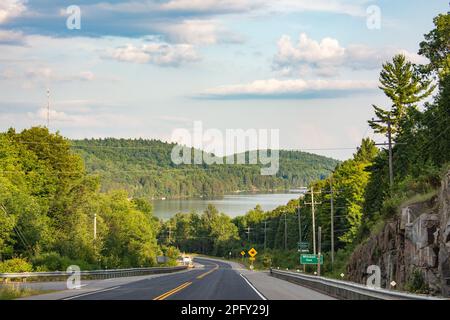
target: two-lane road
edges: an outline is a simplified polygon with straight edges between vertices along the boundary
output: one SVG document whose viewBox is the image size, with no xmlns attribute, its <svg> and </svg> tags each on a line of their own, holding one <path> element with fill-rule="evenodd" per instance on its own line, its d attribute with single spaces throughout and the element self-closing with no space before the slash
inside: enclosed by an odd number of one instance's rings
<svg viewBox="0 0 450 320">
<path fill-rule="evenodd" d="M 172 299 L 183 300 L 260 300 L 264 298 L 240 273 L 233 269 L 228 263 L 197 258 L 194 260 L 203 265 L 203 269 L 196 269 L 189 272 L 177 273 L 165 276 L 138 281 L 97 292 L 72 297 L 69 299 L 96 300 L 168 300 Z"/>
</svg>

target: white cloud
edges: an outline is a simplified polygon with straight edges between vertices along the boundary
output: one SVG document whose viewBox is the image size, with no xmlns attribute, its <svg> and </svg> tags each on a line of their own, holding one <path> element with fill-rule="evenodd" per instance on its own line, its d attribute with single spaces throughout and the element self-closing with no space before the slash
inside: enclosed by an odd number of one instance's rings
<svg viewBox="0 0 450 320">
<path fill-rule="evenodd" d="M 107 53 L 105 56 L 119 61 L 138 63 L 144 64 L 145 63 L 150 63 L 162 66 L 178 66 L 185 63 L 198 61 L 199 57 L 192 45 L 188 44 L 171 44 L 159 42 L 154 42 L 156 43 L 145 44 L 139 47 L 129 44 L 126 46 L 117 48 Z"/>
<path fill-rule="evenodd" d="M 78 79 L 86 81 L 91 81 L 95 79 L 95 76 L 93 72 L 89 71 L 81 71 L 77 76 Z"/>
<path fill-rule="evenodd" d="M 318 41 L 309 38 L 305 33 L 301 33 L 297 44 L 294 44 L 289 36 L 283 35 L 277 43 L 278 51 L 273 60 L 273 66 L 274 70 L 279 71 L 284 75 L 295 75 L 301 73 L 315 72 L 317 75 L 326 76 L 338 75 L 340 68 L 349 68 L 355 70 L 359 70 L 363 69 L 367 70 L 380 68 L 383 62 L 390 60 L 396 54 L 401 53 L 405 54 L 410 61 L 417 63 L 423 63 L 427 60 L 418 55 L 402 49 L 392 47 L 372 48 L 365 45 L 350 45 L 346 48 L 340 45 L 338 40 L 328 37 Z"/>
<path fill-rule="evenodd" d="M 212 11 L 215 12 L 239 12 L 248 11 L 252 9 L 256 8 L 262 5 L 265 2 L 261 0 L 171 0 L 167 2 L 160 5 L 161 10 L 180 11 L 185 11 L 208 12 Z"/>
<path fill-rule="evenodd" d="M 168 35 L 169 39 L 179 43 L 200 44 L 214 44 L 218 42 L 218 25 L 216 21 L 208 20 L 186 20 L 181 23 L 177 24 L 173 24 L 161 26 L 160 29 Z"/>
<path fill-rule="evenodd" d="M 142 118 L 130 116 L 124 114 L 98 113 L 93 112 L 87 113 L 72 113 L 50 109 L 49 115 L 50 121 L 50 127 L 57 128 L 63 127 L 68 128 L 116 128 L 121 126 L 125 122 L 135 125 L 139 125 L 142 124 Z M 47 107 L 43 107 L 34 112 L 26 112 L 27 119 L 23 119 L 23 115 L 19 115 L 22 117 L 21 122 L 24 120 L 35 125 L 38 124 L 42 124 L 46 123 L 47 117 Z M 0 123 L 2 122 L 0 117 Z"/>
<path fill-rule="evenodd" d="M 344 14 L 354 16 L 359 16 L 361 17 L 366 15 L 365 7 L 369 1 L 365 0 L 313 0 L 315 1 L 307 0 L 281 0 L 277 1 L 267 0 L 267 5 L 274 11 L 290 12 L 297 11 L 327 12 Z"/>
<path fill-rule="evenodd" d="M 24 1 L 20 0 L 1 0 L 0 5 L 0 24 L 4 23 L 13 18 L 21 15 L 26 9 L 25 4 L 24 6 Z"/>
<path fill-rule="evenodd" d="M 336 39 L 328 38 L 323 38 L 320 42 L 310 39 L 305 33 L 301 33 L 299 39 L 298 44 L 294 45 L 290 37 L 284 34 L 277 43 L 278 51 L 274 59 L 274 68 L 282 71 L 286 74 L 290 74 L 293 70 L 295 68 L 302 65 L 311 65 L 318 69 L 326 69 L 341 64 L 345 55 L 345 50 Z"/>
<path fill-rule="evenodd" d="M 49 110 L 49 117 L 53 120 L 51 121 L 66 122 L 70 122 L 74 120 L 75 120 L 73 116 L 68 115 L 67 113 L 54 110 L 50 109 L 52 110 Z M 28 113 L 29 118 L 30 117 L 36 117 L 41 120 L 46 120 L 47 118 L 47 109 L 45 108 L 41 108 L 35 113 Z"/>
<path fill-rule="evenodd" d="M 198 16 L 208 16 L 233 13 L 245 13 L 262 8 L 270 0 L 170 0 L 166 1 L 152 0 L 146 1 L 134 1 L 113 3 L 103 2 L 91 5 L 91 8 L 95 10 L 105 10 L 113 12 L 130 13 L 143 13 L 141 12 L 153 13 L 159 15 L 168 15 L 172 14 L 185 13 L 185 16 L 195 17 Z"/>
<path fill-rule="evenodd" d="M 362 17 L 366 15 L 366 10 L 369 0 L 278 0 L 277 1 L 271 0 L 171 0 L 158 7 L 162 10 L 173 11 L 181 11 L 211 13 L 233 13 L 258 12 L 262 13 L 287 12 L 302 12 L 306 11 L 313 12 L 330 12 Z"/>
<path fill-rule="evenodd" d="M 201 96 L 208 98 L 240 98 L 251 97 L 255 98 L 260 97 L 285 98 L 285 97 L 314 98 L 326 97 L 331 94 L 335 96 L 340 94 L 347 94 L 358 91 L 371 90 L 377 88 L 377 83 L 374 81 L 336 80 L 307 80 L 299 79 L 287 80 L 269 79 L 267 80 L 257 80 L 247 84 L 227 85 L 217 87 L 205 91 Z"/>
<path fill-rule="evenodd" d="M 365 9 L 369 0 L 317 0 L 313 1 L 309 0 L 235 0 L 170 0 L 168 1 L 143 1 L 121 2 L 113 4 L 105 2 L 93 5 L 98 8 L 112 11 L 133 13 L 144 12 L 164 13 L 165 12 L 180 12 L 185 13 L 191 16 L 206 15 L 214 15 L 234 13 L 262 13 L 264 14 L 278 12 L 297 12 L 301 11 L 326 12 L 345 14 L 353 16 L 365 16 Z"/>
<path fill-rule="evenodd" d="M 14 45 L 20 45 L 24 43 L 25 37 L 23 33 L 9 30 L 0 30 L 0 46 L 1 44 Z"/>
<path fill-rule="evenodd" d="M 93 72 L 89 71 L 82 71 L 78 73 L 74 74 L 60 74 L 56 72 L 51 68 L 47 67 L 40 67 L 34 68 L 26 70 L 24 77 L 28 80 L 35 80 L 37 81 L 42 80 L 63 82 L 76 81 L 90 81 L 94 80 L 95 76 Z"/>
<path fill-rule="evenodd" d="M 228 31 L 226 29 L 218 20 L 203 20 L 197 19 L 195 20 L 186 20 L 180 23 L 174 24 L 166 24 L 158 26 L 157 29 L 164 33 L 168 38 L 172 42 L 197 45 L 209 45 L 221 42 L 236 43 L 242 43 L 243 41 L 239 36 Z"/>
</svg>

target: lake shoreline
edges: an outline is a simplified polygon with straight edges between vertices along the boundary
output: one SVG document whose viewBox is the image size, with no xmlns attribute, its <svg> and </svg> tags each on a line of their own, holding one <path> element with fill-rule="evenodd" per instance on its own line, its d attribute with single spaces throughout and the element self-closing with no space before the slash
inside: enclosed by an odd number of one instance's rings
<svg viewBox="0 0 450 320">
<path fill-rule="evenodd" d="M 302 192 L 268 193 L 242 192 L 240 193 L 230 194 L 207 199 L 208 198 L 184 199 L 169 199 L 163 200 L 157 199 L 152 201 L 154 216 L 164 220 L 169 219 L 177 213 L 184 213 L 195 212 L 202 213 L 210 203 L 220 211 L 231 217 L 241 216 L 253 209 L 259 204 L 264 211 L 270 211 L 280 206 L 286 205 L 288 202 L 301 196 Z"/>
<path fill-rule="evenodd" d="M 276 194 L 301 194 L 303 189 L 276 189 L 267 191 L 261 190 L 240 190 L 232 191 L 231 193 L 217 194 L 205 197 L 206 196 L 179 196 L 171 197 L 151 198 L 150 201 L 154 201 L 177 200 L 211 200 L 223 198 L 224 196 L 235 195 L 253 195 Z"/>
</svg>

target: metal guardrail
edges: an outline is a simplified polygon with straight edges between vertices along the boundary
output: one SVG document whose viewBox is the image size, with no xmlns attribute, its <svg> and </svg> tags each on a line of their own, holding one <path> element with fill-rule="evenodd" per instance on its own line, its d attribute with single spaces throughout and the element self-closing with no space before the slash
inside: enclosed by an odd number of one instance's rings
<svg viewBox="0 0 450 320">
<path fill-rule="evenodd" d="M 270 269 L 270 274 L 275 277 L 307 287 L 325 294 L 339 299 L 352 300 L 444 300 L 446 299 L 431 296 L 411 294 L 407 293 L 383 289 L 370 288 L 363 285 L 345 281 L 326 278 L 287 271 L 285 271 L 274 269 Z"/>
<path fill-rule="evenodd" d="M 80 271 L 81 278 L 88 279 L 103 279 L 123 277 L 127 277 L 165 273 L 170 273 L 187 269 L 187 266 L 177 266 L 175 267 L 163 267 L 141 268 L 117 269 L 102 270 Z M 0 273 L 0 281 L 2 280 L 6 281 L 13 279 L 20 279 L 24 282 L 26 279 L 56 281 L 61 280 L 65 280 L 74 273 L 63 271 L 57 271 L 55 272 L 37 272 L 15 273 Z"/>
</svg>

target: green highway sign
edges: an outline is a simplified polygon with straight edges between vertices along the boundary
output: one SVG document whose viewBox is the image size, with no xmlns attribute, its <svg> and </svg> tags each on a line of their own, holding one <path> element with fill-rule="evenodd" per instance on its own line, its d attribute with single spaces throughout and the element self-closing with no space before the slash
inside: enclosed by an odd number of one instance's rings
<svg viewBox="0 0 450 320">
<path fill-rule="evenodd" d="M 300 263 L 303 264 L 318 264 L 318 255 L 310 254 L 302 254 L 300 257 Z M 323 255 L 321 255 L 320 258 L 320 264 L 323 264 Z"/>
<path fill-rule="evenodd" d="M 309 243 L 307 242 L 298 242 L 298 252 L 305 253 L 309 253 Z"/>
<path fill-rule="evenodd" d="M 298 242 L 298 245 L 299 249 L 308 249 L 309 247 L 309 243 L 307 242 Z"/>
</svg>

